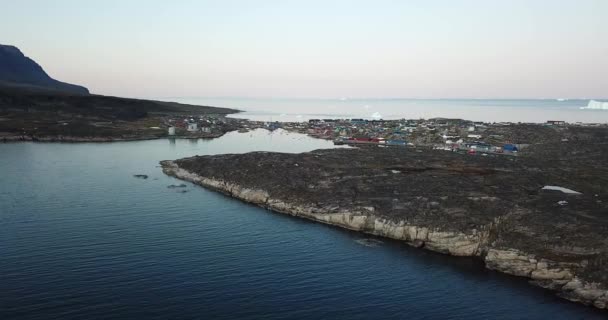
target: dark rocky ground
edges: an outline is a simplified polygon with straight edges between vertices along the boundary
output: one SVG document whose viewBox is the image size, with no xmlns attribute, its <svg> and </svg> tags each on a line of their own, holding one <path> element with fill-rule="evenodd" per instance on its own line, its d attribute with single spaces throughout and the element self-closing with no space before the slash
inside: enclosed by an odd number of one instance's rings
<svg viewBox="0 0 608 320">
<path fill-rule="evenodd" d="M 158 101 L 115 97 L 89 94 L 89 90 L 84 87 L 55 80 L 48 75 L 40 65 L 13 46 L 0 44 L 0 142 L 21 141 L 108 141 L 153 139 L 168 135 L 166 129 L 154 129 L 162 126 L 162 116 L 173 115 L 203 115 L 207 114 L 222 115 L 239 112 L 233 109 L 191 105 Z M 212 137 L 217 137 L 232 128 L 220 128 L 218 132 L 208 135 Z"/>
<path fill-rule="evenodd" d="M 276 199 L 321 213 L 364 212 L 376 218 L 453 234 L 474 234 L 480 230 L 488 231 L 479 241 L 479 249 L 472 253 L 486 259 L 488 267 L 516 275 L 531 277 L 539 285 L 560 291 L 565 297 L 605 308 L 608 297 L 608 192 L 608 130 L 604 128 L 590 128 L 572 127 L 544 133 L 542 143 L 532 144 L 521 156 L 473 156 L 443 151 L 390 148 L 335 149 L 296 154 L 259 152 L 237 155 L 232 154 L 187 158 L 173 162 L 180 168 L 199 176 L 269 193 L 267 199 Z M 582 193 L 577 195 L 541 189 L 547 185 L 564 187 Z M 368 225 L 360 231 L 372 231 Z M 510 252 L 516 252 L 515 257 L 509 259 Z M 258 204 L 266 206 L 267 200 Z M 231 193 L 228 188 L 220 191 Z M 425 245 L 418 240 L 417 246 Z"/>
<path fill-rule="evenodd" d="M 159 130 L 150 128 L 161 126 L 161 117 L 169 115 L 195 115 L 214 114 L 223 115 L 239 112 L 233 109 L 191 105 L 168 102 L 124 98 L 95 95 L 81 95 L 62 92 L 40 90 L 36 89 L 7 87 L 0 85 L 0 141 L 19 141 L 23 140 L 54 141 L 103 141 L 152 139 L 168 135 L 166 129 Z"/>
</svg>

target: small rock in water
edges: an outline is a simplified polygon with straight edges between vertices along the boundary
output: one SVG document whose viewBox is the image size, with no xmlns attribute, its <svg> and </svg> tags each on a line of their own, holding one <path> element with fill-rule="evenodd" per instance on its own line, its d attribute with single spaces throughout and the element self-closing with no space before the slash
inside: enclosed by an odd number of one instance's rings
<svg viewBox="0 0 608 320">
<path fill-rule="evenodd" d="M 132 175 L 136 178 L 144 179 L 148 179 L 148 175 L 144 174 L 134 174 L 136 175 Z"/>
<path fill-rule="evenodd" d="M 190 191 L 188 190 L 180 190 L 176 192 L 180 193 L 186 193 Z"/>
<path fill-rule="evenodd" d="M 415 240 L 410 244 L 414 247 L 419 248 L 425 247 L 424 246 L 425 244 L 423 240 L 417 239 Z"/>
<path fill-rule="evenodd" d="M 188 186 L 185 184 L 180 184 L 178 185 L 170 185 L 166 187 L 171 189 L 175 188 L 185 188 Z"/>
<path fill-rule="evenodd" d="M 382 244 L 383 242 L 379 240 L 375 239 L 359 239 L 354 241 L 358 243 L 358 244 L 369 247 L 376 247 Z"/>
</svg>

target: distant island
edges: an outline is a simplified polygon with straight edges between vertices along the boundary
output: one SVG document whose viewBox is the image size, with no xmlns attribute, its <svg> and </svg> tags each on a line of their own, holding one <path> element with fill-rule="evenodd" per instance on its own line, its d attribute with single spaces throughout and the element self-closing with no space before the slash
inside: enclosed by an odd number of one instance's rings
<svg viewBox="0 0 608 320">
<path fill-rule="evenodd" d="M 0 142 L 17 141 L 115 141 L 153 139 L 168 136 L 167 127 L 172 124 L 167 123 L 167 117 L 187 118 L 192 116 L 211 115 L 221 118 L 228 114 L 239 112 L 239 110 L 182 104 L 178 103 L 106 96 L 91 94 L 88 89 L 82 86 L 60 82 L 50 77 L 39 64 L 27 57 L 16 46 L 0 45 Z M 217 136 L 235 128 L 227 126 L 218 128 L 219 131 L 210 136 Z"/>
</svg>

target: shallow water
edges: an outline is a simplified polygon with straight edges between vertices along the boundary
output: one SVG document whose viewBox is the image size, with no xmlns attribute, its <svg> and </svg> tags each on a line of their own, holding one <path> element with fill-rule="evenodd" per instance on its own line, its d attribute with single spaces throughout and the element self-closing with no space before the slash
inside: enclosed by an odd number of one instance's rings
<svg viewBox="0 0 608 320">
<path fill-rule="evenodd" d="M 343 319 L 545 319 L 599 319 L 607 313 L 559 299 L 549 292 L 531 286 L 524 280 L 488 271 L 474 259 L 450 257 L 416 249 L 390 240 L 368 240 L 373 246 L 362 245 L 360 239 L 370 239 L 363 235 L 271 212 L 186 183 L 186 188 L 167 188 L 184 182 L 163 175 L 157 161 L 201 154 L 233 153 L 255 150 L 297 152 L 334 146 L 329 142 L 278 131 L 272 134 L 262 130 L 251 133 L 231 133 L 217 140 L 164 140 L 112 143 L 53 144 L 33 143 L 0 144 L 0 319 L 102 319 L 193 319 L 198 318 L 251 319 L 320 318 Z M 134 179 L 133 174 L 147 174 L 149 179 Z"/>
</svg>

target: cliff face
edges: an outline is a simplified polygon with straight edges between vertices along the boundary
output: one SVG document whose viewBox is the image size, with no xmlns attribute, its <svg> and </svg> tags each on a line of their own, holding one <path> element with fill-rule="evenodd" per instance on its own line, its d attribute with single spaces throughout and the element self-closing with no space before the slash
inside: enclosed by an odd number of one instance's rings
<svg viewBox="0 0 608 320">
<path fill-rule="evenodd" d="M 530 278 L 534 284 L 558 291 L 565 298 L 605 309 L 608 305 L 608 282 L 606 278 L 608 267 L 608 220 L 604 180 L 607 172 L 599 168 L 594 177 L 569 181 L 571 176 L 585 174 L 580 169 L 573 175 L 568 164 L 551 164 L 550 159 L 500 158 L 471 157 L 441 151 L 424 153 L 376 148 L 365 150 L 319 150 L 304 154 L 257 153 L 195 157 L 162 163 L 164 173 L 210 188 L 275 211 L 367 233 L 404 241 L 414 246 L 457 256 L 476 256 L 484 260 L 488 268 L 514 275 Z M 542 190 L 543 186 L 557 184 L 583 192 L 578 195 Z"/>
<path fill-rule="evenodd" d="M 61 82 L 51 78 L 43 69 L 43 68 L 34 61 L 26 56 L 17 48 L 13 46 L 3 45 L 0 44 L 0 85 L 12 87 L 27 88 L 58 91 L 76 94 L 88 94 L 89 92 L 87 88 L 80 86 Z"/>
</svg>

